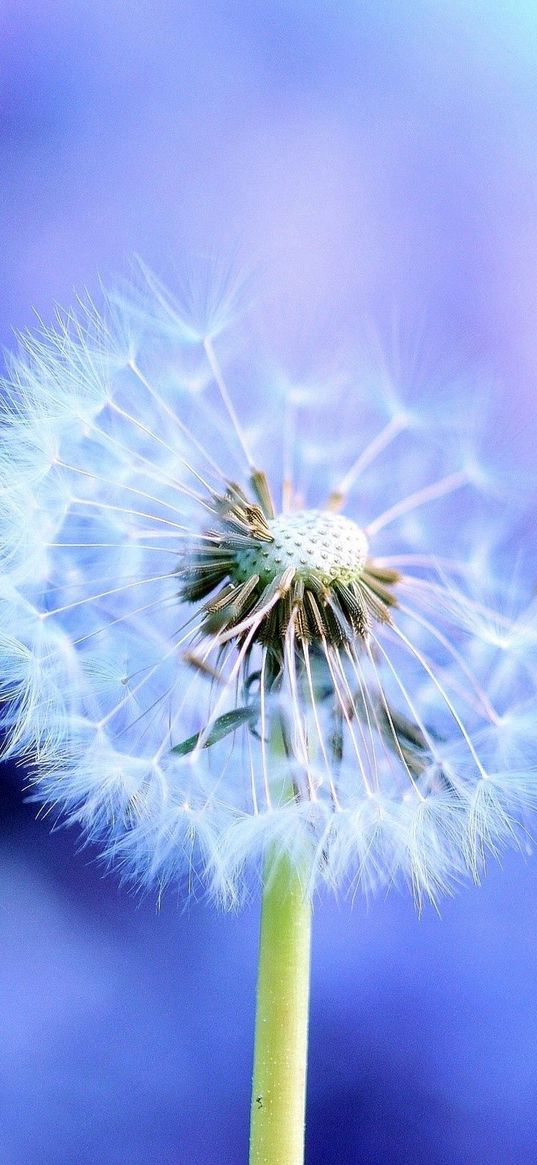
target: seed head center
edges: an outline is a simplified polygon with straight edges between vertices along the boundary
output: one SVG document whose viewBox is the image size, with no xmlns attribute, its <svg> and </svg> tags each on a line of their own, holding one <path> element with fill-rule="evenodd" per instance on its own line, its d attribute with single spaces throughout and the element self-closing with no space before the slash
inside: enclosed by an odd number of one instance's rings
<svg viewBox="0 0 537 1165">
<path fill-rule="evenodd" d="M 323 584 L 328 585 L 335 581 L 350 583 L 361 576 L 367 558 L 368 544 L 364 531 L 348 518 L 326 511 L 313 509 L 281 514 L 267 522 L 273 541 L 261 543 L 237 552 L 235 575 L 238 581 L 245 581 L 254 574 L 266 585 L 290 566 L 306 582 L 311 575 L 322 576 Z"/>
</svg>

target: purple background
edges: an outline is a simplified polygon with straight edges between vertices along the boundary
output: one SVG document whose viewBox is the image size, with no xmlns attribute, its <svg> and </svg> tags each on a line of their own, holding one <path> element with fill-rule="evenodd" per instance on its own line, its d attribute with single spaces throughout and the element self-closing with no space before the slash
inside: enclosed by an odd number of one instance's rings
<svg viewBox="0 0 537 1165">
<path fill-rule="evenodd" d="M 417 336 L 429 363 L 474 371 L 489 397 L 495 450 L 530 464 L 536 441 L 537 324 L 537 12 L 533 4 L 468 3 L 223 2 L 4 1 L 0 13 L 0 333 L 11 345 L 13 328 L 32 324 L 33 308 L 46 320 L 79 289 L 112 281 L 136 252 L 172 285 L 188 256 L 236 255 L 263 278 L 267 333 L 291 361 L 339 346 L 368 318 L 385 331 L 393 317 L 411 349 Z M 21 800 L 18 775 L 10 768 L 2 792 L 0 923 L 1 961 L 0 1160 L 7 1165 L 238 1165 L 246 1160 L 257 925 L 255 905 L 238 916 L 220 916 L 204 903 L 180 904 L 171 893 L 159 914 L 152 899 L 138 900 L 102 873 L 91 851 L 77 848 L 76 834 L 50 831 Z M 536 866 L 514 855 L 492 870 L 482 889 L 465 886 L 454 900 L 416 920 L 410 901 L 395 894 L 368 906 L 323 898 L 316 907 L 307 1164 L 315 1165 L 529 1165 L 537 1160 L 537 942 Z"/>
</svg>

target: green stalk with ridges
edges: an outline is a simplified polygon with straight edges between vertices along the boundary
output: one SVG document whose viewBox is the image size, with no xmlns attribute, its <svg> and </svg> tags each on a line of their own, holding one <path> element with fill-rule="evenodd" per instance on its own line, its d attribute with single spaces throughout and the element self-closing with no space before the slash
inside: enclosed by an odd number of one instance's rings
<svg viewBox="0 0 537 1165">
<path fill-rule="evenodd" d="M 251 1112 L 250 1165 L 303 1165 L 311 934 L 311 903 L 298 870 L 288 857 L 272 855 L 266 862 L 260 936 L 254 1067 Z"/>
</svg>

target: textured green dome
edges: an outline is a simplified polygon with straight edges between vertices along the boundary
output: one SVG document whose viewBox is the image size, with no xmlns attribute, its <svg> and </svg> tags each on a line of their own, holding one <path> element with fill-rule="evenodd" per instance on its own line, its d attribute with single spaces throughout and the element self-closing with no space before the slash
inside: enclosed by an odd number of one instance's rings
<svg viewBox="0 0 537 1165">
<path fill-rule="evenodd" d="M 312 509 L 281 514 L 266 523 L 273 540 L 236 552 L 236 566 L 234 574 L 238 580 L 245 581 L 253 575 L 259 575 L 262 582 L 267 584 L 289 567 L 294 567 L 297 575 L 306 581 L 311 575 L 322 576 L 322 581 L 327 585 L 335 581 L 348 582 L 359 579 L 366 561 L 368 546 L 365 534 L 354 522 L 343 516 L 327 511 Z"/>
</svg>

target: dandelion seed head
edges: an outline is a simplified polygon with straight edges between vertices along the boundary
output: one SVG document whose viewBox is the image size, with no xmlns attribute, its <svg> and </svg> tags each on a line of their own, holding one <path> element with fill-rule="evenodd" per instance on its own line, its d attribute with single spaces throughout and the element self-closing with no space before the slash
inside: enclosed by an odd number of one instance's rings
<svg viewBox="0 0 537 1165">
<path fill-rule="evenodd" d="M 488 855 L 527 836 L 526 816 L 535 808 L 537 760 L 533 723 L 537 667 L 535 607 L 504 552 L 495 568 L 495 546 L 504 545 L 512 501 L 495 488 L 467 440 L 462 448 L 459 389 L 452 404 L 401 394 L 383 366 L 332 382 L 255 369 L 238 322 L 242 300 L 233 281 L 201 287 L 187 313 L 184 296 L 173 296 L 142 264 L 143 286 L 107 295 L 102 311 L 88 300 L 21 342 L 21 353 L 10 361 L 3 393 L 0 463 L 0 684 L 5 750 L 31 764 L 31 794 L 54 819 L 77 823 L 127 879 L 159 890 L 176 881 L 232 907 L 241 902 L 271 846 L 291 856 L 311 893 L 320 884 L 368 893 L 404 880 L 420 903 L 437 899 L 466 873 L 479 879 Z"/>
</svg>

